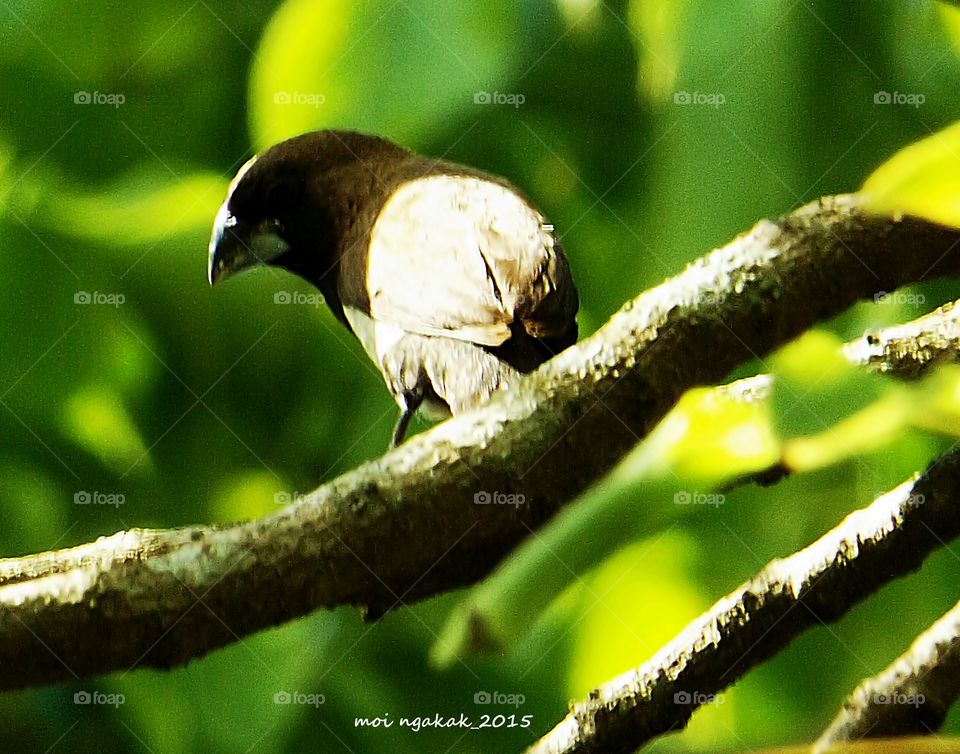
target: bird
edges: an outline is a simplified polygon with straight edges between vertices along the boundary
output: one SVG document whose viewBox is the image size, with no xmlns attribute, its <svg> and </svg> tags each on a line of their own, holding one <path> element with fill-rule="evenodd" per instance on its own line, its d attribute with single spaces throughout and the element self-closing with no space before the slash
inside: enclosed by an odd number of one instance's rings
<svg viewBox="0 0 960 754">
<path fill-rule="evenodd" d="M 318 289 L 335 317 L 356 336 L 375 365 L 400 409 L 389 447 L 403 442 L 412 416 L 419 410 L 429 419 L 442 419 L 475 408 L 577 340 L 579 297 L 567 258 L 551 225 L 518 188 L 503 178 L 469 167 L 420 155 L 380 137 L 348 130 L 322 130 L 305 133 L 275 144 L 246 162 L 238 171 L 216 216 L 208 249 L 208 278 L 211 286 L 243 270 L 270 264 L 302 277 Z"/>
</svg>

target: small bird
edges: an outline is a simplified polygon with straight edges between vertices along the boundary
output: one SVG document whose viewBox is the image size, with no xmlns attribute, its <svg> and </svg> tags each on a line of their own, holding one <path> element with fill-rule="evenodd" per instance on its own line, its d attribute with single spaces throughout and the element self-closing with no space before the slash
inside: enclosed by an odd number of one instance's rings
<svg viewBox="0 0 960 754">
<path fill-rule="evenodd" d="M 577 340 L 578 295 L 567 260 L 552 228 L 530 202 L 506 180 L 469 167 L 421 156 L 381 138 L 349 131 L 328 130 L 306 133 L 275 145 L 241 166 L 216 217 L 209 246 L 208 274 L 211 285 L 241 270 L 266 263 L 295 273 L 319 288 L 334 315 L 353 332 L 376 365 L 401 410 L 392 438 L 393 447 L 403 441 L 411 417 L 421 406 L 428 418 L 441 418 L 473 408 Z"/>
</svg>

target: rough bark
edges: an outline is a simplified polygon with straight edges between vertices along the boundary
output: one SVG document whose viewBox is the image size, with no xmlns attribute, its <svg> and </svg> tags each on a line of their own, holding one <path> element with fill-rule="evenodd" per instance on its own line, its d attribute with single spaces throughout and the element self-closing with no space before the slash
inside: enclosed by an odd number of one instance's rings
<svg viewBox="0 0 960 754">
<path fill-rule="evenodd" d="M 571 754 L 633 752 L 654 737 L 683 727 L 693 712 L 749 670 L 778 652 L 806 629 L 838 620 L 856 603 L 890 581 L 918 568 L 926 556 L 960 534 L 960 449 L 935 461 L 917 480 L 909 480 L 854 513 L 813 544 L 785 559 L 772 561 L 752 579 L 716 603 L 646 663 L 601 686 L 575 705 L 557 726 L 528 750 L 528 754 Z"/>
<path fill-rule="evenodd" d="M 942 726 L 951 706 L 960 696 L 960 602 L 916 639 L 908 650 L 881 673 L 862 682 L 845 701 L 842 709 L 814 746 L 812 754 L 823 754 L 835 746 L 865 738 L 880 738 L 932 733 Z"/>
<path fill-rule="evenodd" d="M 168 531 L 132 530 L 72 549 L 0 561 L 0 688 L 17 688 L 139 666 L 173 667 L 250 633 L 328 606 L 364 605 L 374 614 L 478 580 L 525 536 L 602 475 L 658 421 L 688 387 L 719 382 L 739 363 L 767 352 L 860 299 L 916 281 L 960 272 L 960 232 L 915 219 L 869 216 L 855 195 L 822 199 L 774 221 L 766 221 L 689 266 L 683 273 L 629 302 L 600 331 L 552 360 L 510 392 L 478 411 L 440 425 L 394 451 L 318 488 L 313 494 L 266 518 L 223 527 L 198 526 Z M 524 506 L 474 505 L 475 494 L 485 492 L 523 493 Z"/>
</svg>

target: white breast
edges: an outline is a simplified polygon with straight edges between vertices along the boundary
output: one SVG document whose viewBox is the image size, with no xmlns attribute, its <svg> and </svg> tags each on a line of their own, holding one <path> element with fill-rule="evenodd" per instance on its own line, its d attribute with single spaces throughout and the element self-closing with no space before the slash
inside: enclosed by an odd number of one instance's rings
<svg viewBox="0 0 960 754">
<path fill-rule="evenodd" d="M 375 320 L 356 307 L 344 305 L 344 313 L 353 331 L 361 343 L 368 356 L 379 366 L 383 364 L 386 356 L 396 345 L 405 333 L 401 328 L 390 323 Z"/>
</svg>

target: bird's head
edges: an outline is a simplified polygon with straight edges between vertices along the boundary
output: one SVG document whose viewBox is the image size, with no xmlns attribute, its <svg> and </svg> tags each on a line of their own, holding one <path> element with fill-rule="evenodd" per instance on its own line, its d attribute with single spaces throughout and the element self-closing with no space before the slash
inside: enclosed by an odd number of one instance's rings
<svg viewBox="0 0 960 754">
<path fill-rule="evenodd" d="M 316 131 L 292 138 L 271 147 L 242 166 L 230 184 L 226 197 L 217 214 L 209 244 L 208 277 L 211 284 L 243 270 L 262 264 L 280 266 L 310 279 L 330 268 L 343 226 L 353 222 L 351 212 L 363 202 L 356 202 L 357 195 L 374 190 L 377 181 L 376 168 L 378 162 L 408 155 L 406 151 L 376 137 L 346 131 Z"/>
<path fill-rule="evenodd" d="M 211 285 L 235 273 L 258 264 L 272 263 L 290 250 L 290 243 L 286 239 L 280 208 L 267 206 L 264 202 L 270 195 L 263 170 L 258 170 L 248 177 L 258 161 L 258 157 L 253 157 L 244 164 L 230 183 L 226 197 L 216 215 L 209 245 L 208 268 L 208 278 Z"/>
</svg>

